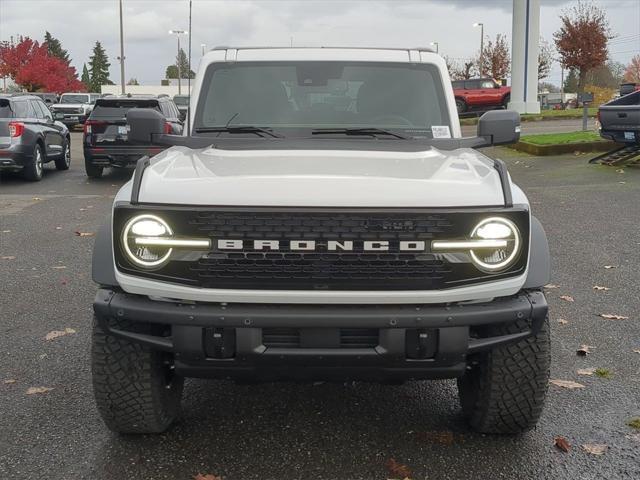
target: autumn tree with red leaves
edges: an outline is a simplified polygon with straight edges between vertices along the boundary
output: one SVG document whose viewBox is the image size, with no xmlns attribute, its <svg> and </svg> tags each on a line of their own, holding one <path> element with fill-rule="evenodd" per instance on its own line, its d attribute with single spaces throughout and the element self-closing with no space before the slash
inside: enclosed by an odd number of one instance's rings
<svg viewBox="0 0 640 480">
<path fill-rule="evenodd" d="M 494 42 L 489 39 L 483 49 L 482 59 L 478 58 L 478 65 L 482 65 L 484 71 L 479 74 L 483 77 L 485 73 L 489 73 L 491 77 L 497 80 L 506 78 L 510 71 L 510 57 L 509 46 L 506 35 L 498 34 Z"/>
<path fill-rule="evenodd" d="M 635 55 L 631 60 L 625 71 L 624 76 L 624 80 L 628 82 L 632 82 L 640 85 L 640 55 Z"/>
<path fill-rule="evenodd" d="M 555 45 L 565 68 L 574 69 L 578 74 L 578 91 L 583 92 L 589 71 L 604 64 L 608 58 L 608 40 L 612 38 L 606 16 L 605 11 L 590 2 L 579 1 L 575 6 L 563 12 L 560 18 L 562 26 L 554 35 Z"/>
<path fill-rule="evenodd" d="M 9 77 L 22 88 L 28 91 L 44 91 L 56 93 L 62 93 L 70 91 L 86 91 L 84 85 L 78 80 L 76 70 L 61 59 L 50 55 L 46 43 L 41 45 L 28 37 L 24 37 L 15 45 L 5 43 L 0 46 L 0 77 L 4 76 Z"/>
</svg>

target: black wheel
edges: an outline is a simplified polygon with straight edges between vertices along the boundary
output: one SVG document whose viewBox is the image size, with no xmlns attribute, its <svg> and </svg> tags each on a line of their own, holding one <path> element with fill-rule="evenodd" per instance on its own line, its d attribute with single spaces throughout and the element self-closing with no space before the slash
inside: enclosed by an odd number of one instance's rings
<svg viewBox="0 0 640 480">
<path fill-rule="evenodd" d="M 91 178 L 99 178 L 102 176 L 103 172 L 103 167 L 94 165 L 91 161 L 91 159 L 85 157 L 85 167 L 86 175 Z"/>
<path fill-rule="evenodd" d="M 504 346 L 470 359 L 470 368 L 458 381 L 459 395 L 464 415 L 472 428 L 483 433 L 512 434 L 520 433 L 534 427 L 542 412 L 548 386 L 550 362 L 550 339 L 548 318 L 536 335 L 511 345 Z M 490 328 L 490 336 L 511 334 L 527 329 L 526 322 L 516 322 L 509 325 Z"/>
<path fill-rule="evenodd" d="M 503 99 L 502 105 L 506 110 L 510 101 L 510 94 L 507 94 Z"/>
<path fill-rule="evenodd" d="M 36 143 L 32 157 L 31 161 L 24 165 L 23 170 L 23 174 L 26 179 L 30 181 L 39 181 L 42 179 L 43 173 L 44 156 L 42 147 L 37 143 Z"/>
<path fill-rule="evenodd" d="M 458 113 L 462 113 L 466 112 L 467 108 L 467 104 L 462 100 L 460 99 L 456 99 L 455 102 Z"/>
<path fill-rule="evenodd" d="M 59 158 L 55 159 L 55 165 L 58 170 L 68 170 L 70 166 L 71 158 L 71 152 L 70 139 L 68 138 L 65 142 L 63 149 L 63 154 Z"/>
<path fill-rule="evenodd" d="M 92 344 L 92 372 L 94 396 L 100 414 L 107 427 L 114 432 L 142 434 L 163 432 L 168 429 L 179 414 L 184 379 L 173 373 L 173 360 L 171 355 L 164 352 L 154 351 L 146 347 L 105 334 L 94 317 Z M 151 333 L 149 326 L 125 321 L 111 321 L 114 327 L 139 333 Z"/>
</svg>

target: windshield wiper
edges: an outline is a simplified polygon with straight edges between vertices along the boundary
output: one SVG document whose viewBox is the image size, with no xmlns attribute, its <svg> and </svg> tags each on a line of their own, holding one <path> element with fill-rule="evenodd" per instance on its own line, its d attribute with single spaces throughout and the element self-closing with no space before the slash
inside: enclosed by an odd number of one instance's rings
<svg viewBox="0 0 640 480">
<path fill-rule="evenodd" d="M 252 133 L 261 136 L 264 134 L 274 138 L 284 138 L 283 136 L 274 132 L 268 128 L 246 125 L 237 125 L 233 126 L 214 127 L 206 127 L 196 128 L 196 133 L 220 133 L 225 132 L 233 134 Z"/>
<path fill-rule="evenodd" d="M 370 127 L 361 127 L 359 128 L 336 128 L 316 129 L 312 131 L 312 135 L 335 134 L 340 134 L 358 136 L 370 136 L 385 135 L 394 137 L 399 139 L 408 140 L 411 138 L 385 129 Z"/>
</svg>

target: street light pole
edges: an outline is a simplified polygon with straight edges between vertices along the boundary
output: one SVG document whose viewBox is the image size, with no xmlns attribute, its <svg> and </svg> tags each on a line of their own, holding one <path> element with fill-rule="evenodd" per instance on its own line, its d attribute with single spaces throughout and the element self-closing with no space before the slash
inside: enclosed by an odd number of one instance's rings
<svg viewBox="0 0 640 480">
<path fill-rule="evenodd" d="M 484 66 L 484 24 L 480 22 L 478 22 L 473 24 L 474 27 L 481 27 L 481 36 L 480 49 L 479 70 L 479 76 L 481 77 L 483 76 Z"/>
<path fill-rule="evenodd" d="M 120 59 L 121 81 L 121 92 L 123 96 L 125 93 L 125 67 L 124 63 L 125 59 L 124 52 L 124 46 L 123 23 L 123 9 L 122 0 L 119 0 L 119 9 L 120 31 L 120 54 L 119 61 Z"/>
<path fill-rule="evenodd" d="M 439 42 L 433 41 L 430 44 L 431 46 L 435 46 L 436 48 L 436 53 L 439 54 Z"/>
<path fill-rule="evenodd" d="M 178 94 L 181 94 L 181 78 L 182 72 L 181 73 L 180 51 L 181 49 L 180 44 L 180 35 L 188 34 L 188 31 L 182 30 L 170 30 L 168 34 L 173 34 L 177 36 L 178 53 L 176 58 L 176 62 L 178 71 Z"/>
</svg>

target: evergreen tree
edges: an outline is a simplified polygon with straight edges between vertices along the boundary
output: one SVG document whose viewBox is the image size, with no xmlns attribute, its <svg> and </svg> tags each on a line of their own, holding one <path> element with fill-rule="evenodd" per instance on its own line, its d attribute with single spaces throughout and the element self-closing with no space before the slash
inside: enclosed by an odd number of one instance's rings
<svg viewBox="0 0 640 480">
<path fill-rule="evenodd" d="M 184 50 L 181 48 L 176 58 L 176 63 L 167 67 L 166 72 L 166 78 L 171 79 L 178 79 L 178 64 L 180 67 L 180 74 L 182 79 L 191 78 L 195 78 L 195 72 L 189 69 L 189 65 L 188 58 Z"/>
<path fill-rule="evenodd" d="M 70 59 L 67 50 L 63 49 L 59 40 L 52 36 L 50 32 L 46 31 L 45 34 L 44 42 L 47 46 L 48 55 L 59 58 L 65 62 L 68 66 L 70 63 Z"/>
<path fill-rule="evenodd" d="M 88 67 L 90 78 L 90 86 L 89 90 L 92 92 L 101 92 L 101 86 L 106 84 L 111 85 L 114 83 L 109 80 L 109 70 L 110 64 L 106 52 L 99 41 L 96 41 L 93 51 L 93 55 L 89 59 L 89 67 Z"/>
<path fill-rule="evenodd" d="M 83 72 L 82 70 L 81 80 L 88 90 L 90 89 L 91 84 L 91 80 L 88 68 L 87 67 L 86 62 L 83 66 Z"/>
<path fill-rule="evenodd" d="M 127 83 L 126 85 L 136 86 L 140 85 L 137 79 L 135 78 L 131 78 Z"/>
<path fill-rule="evenodd" d="M 569 69 L 569 73 L 565 79 L 564 86 L 564 93 L 576 93 L 578 89 L 578 76 L 575 69 Z"/>
</svg>

